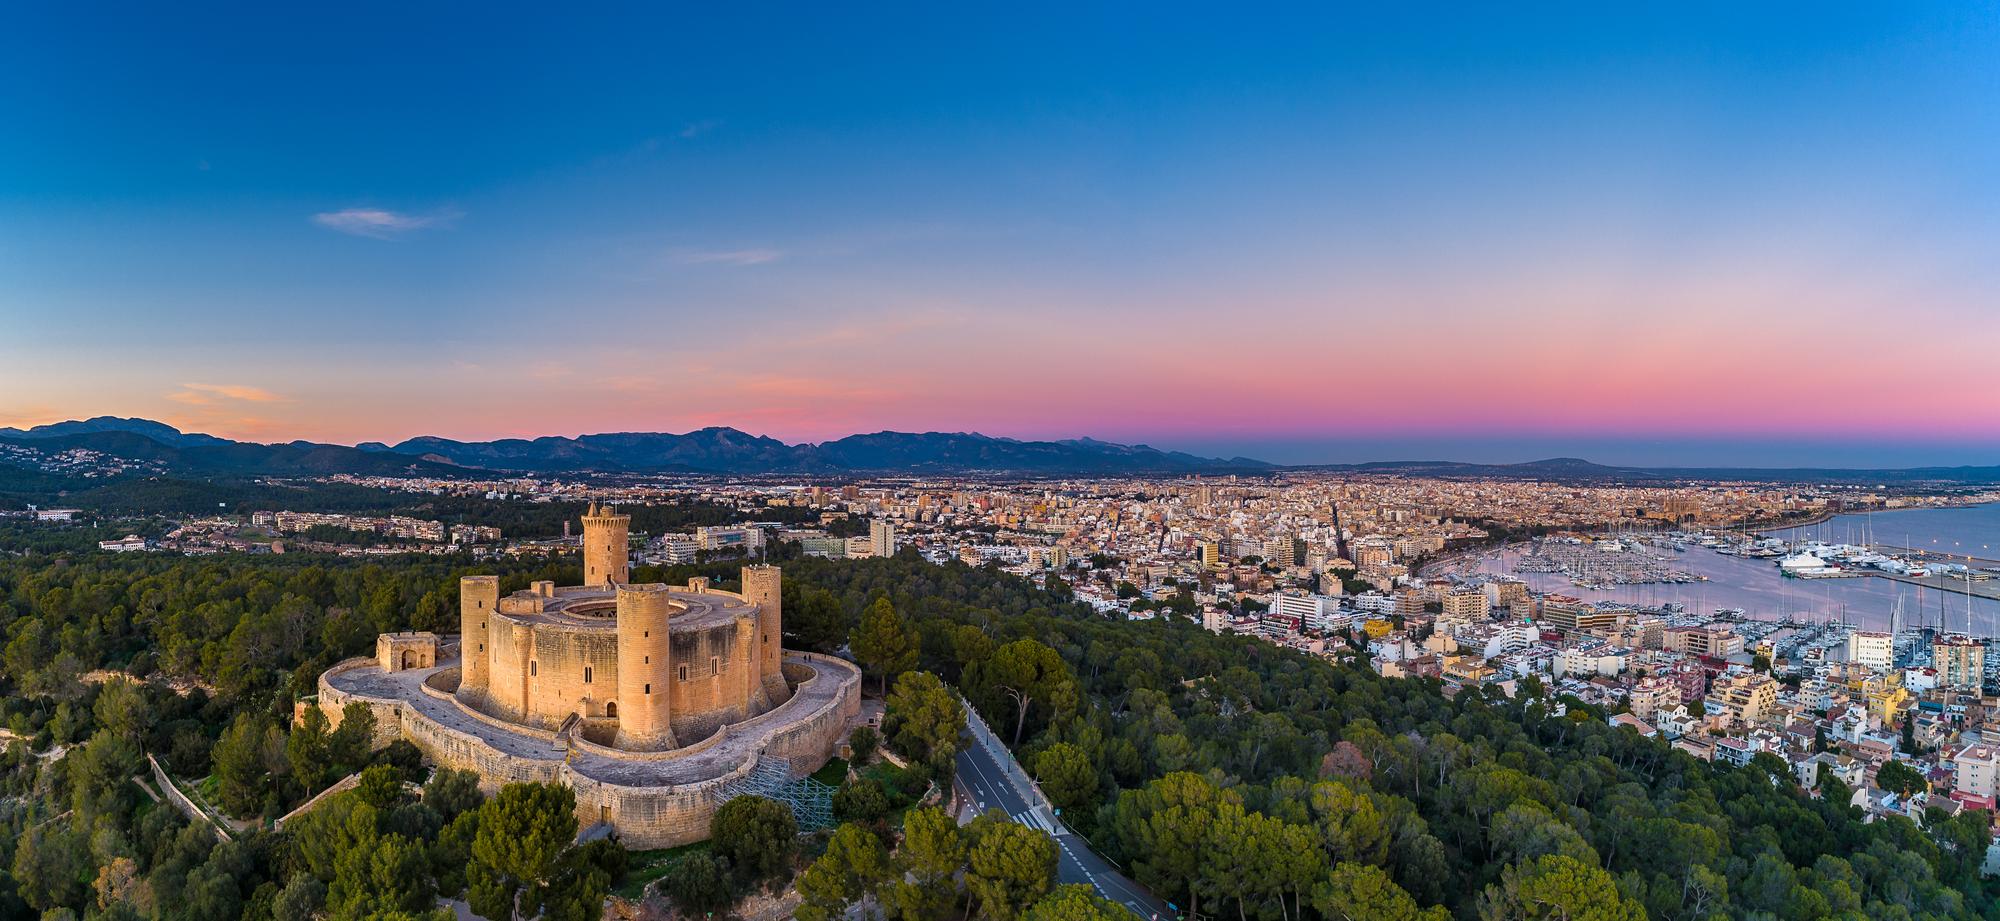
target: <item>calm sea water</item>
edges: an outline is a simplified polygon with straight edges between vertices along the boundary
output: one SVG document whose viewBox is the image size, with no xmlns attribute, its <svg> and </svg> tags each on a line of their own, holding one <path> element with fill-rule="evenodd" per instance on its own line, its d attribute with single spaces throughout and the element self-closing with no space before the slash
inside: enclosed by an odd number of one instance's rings
<svg viewBox="0 0 2000 921">
<path fill-rule="evenodd" d="M 1707 578 L 1705 582 L 1607 587 L 1603 589 L 1577 588 L 1559 574 L 1517 573 L 1538 591 L 1556 591 L 1590 600 L 1612 600 L 1637 604 L 1681 603 L 1692 613 L 1707 613 L 1719 608 L 1737 608 L 1756 618 L 1777 619 L 1789 616 L 1845 619 L 1868 629 L 1887 630 L 1900 599 L 1899 627 L 1940 623 L 1954 631 L 1966 630 L 1969 615 L 1972 632 L 1984 636 L 2000 636 L 2000 602 L 1964 596 L 1873 577 L 1811 580 L 1784 578 L 1772 560 L 1733 557 L 1691 545 L 1685 552 L 1657 551 L 1672 556 L 1671 566 Z M 1789 540 L 1802 536 L 1835 542 L 1861 539 L 1864 528 L 1872 524 L 1876 542 L 1902 544 L 1906 534 L 1912 545 L 1991 558 L 2000 557 L 2000 504 L 1962 508 L 1914 510 L 1840 516 L 1814 527 L 1773 533 Z M 1519 547 L 1486 556 L 1480 563 L 1483 571 L 1509 573 L 1522 552 Z"/>
<path fill-rule="evenodd" d="M 1859 543 L 1872 536 L 1872 544 L 1907 546 L 1949 554 L 1967 554 L 1992 560 L 2000 559 L 2000 503 L 1955 508 L 1901 510 L 1837 516 L 1818 525 L 1768 532 L 1773 536 L 1795 541 L 1802 538 L 1838 542 Z"/>
</svg>

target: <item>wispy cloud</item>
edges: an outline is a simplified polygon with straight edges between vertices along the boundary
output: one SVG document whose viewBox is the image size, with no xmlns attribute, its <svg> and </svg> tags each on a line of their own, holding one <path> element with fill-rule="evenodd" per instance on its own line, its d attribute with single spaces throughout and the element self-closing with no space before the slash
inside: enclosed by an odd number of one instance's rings
<svg viewBox="0 0 2000 921">
<path fill-rule="evenodd" d="M 254 403 L 277 403 L 290 402 L 287 398 L 262 388 L 247 385 L 183 383 L 180 391 L 168 394 L 166 398 L 183 404 L 197 406 L 212 406 L 228 401 L 236 401 Z"/>
<path fill-rule="evenodd" d="M 349 208 L 336 211 L 316 213 L 312 218 L 313 222 L 325 228 L 347 234 L 378 239 L 392 239 L 417 230 L 447 227 L 462 216 L 462 212 L 449 208 L 422 214 L 408 213 L 376 208 Z"/>
<path fill-rule="evenodd" d="M 672 255 L 673 261 L 687 265 L 712 265 L 749 266 L 765 264 L 777 261 L 783 257 L 783 253 L 777 250 L 765 248 L 749 248 L 734 250 L 677 250 Z"/>
<path fill-rule="evenodd" d="M 691 139 L 707 133 L 719 126 L 719 122 L 714 119 L 707 119 L 689 123 L 679 131 L 679 137 L 683 139 Z"/>
</svg>

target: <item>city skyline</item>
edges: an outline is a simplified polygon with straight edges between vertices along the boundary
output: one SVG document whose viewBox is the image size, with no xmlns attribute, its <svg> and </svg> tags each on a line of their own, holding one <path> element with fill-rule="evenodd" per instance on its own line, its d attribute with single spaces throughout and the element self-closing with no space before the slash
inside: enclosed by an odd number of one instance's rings
<svg viewBox="0 0 2000 921">
<path fill-rule="evenodd" d="M 1841 10 L 1801 7 L 1756 10 L 1288 12 L 1254 24 L 1157 15 L 809 10 L 579 24 L 366 9 L 306 27 L 253 7 L 212 18 L 136 8 L 109 26 L 57 10 L 30 11 L 0 44 L 0 116 L 16 127 L 0 149 L 0 427 L 120 414 L 244 440 L 390 441 L 426 434 L 468 439 L 729 426 L 798 443 L 878 430 L 975 432 L 1028 439 L 1087 437 L 1283 463 L 1424 459 L 1506 462 L 1566 454 L 1612 464 L 1795 466 L 1990 464 L 2000 458 L 2000 389 L 1990 385 L 1997 176 L 1984 156 L 2000 133 L 1993 11 L 1954 7 Z"/>
</svg>

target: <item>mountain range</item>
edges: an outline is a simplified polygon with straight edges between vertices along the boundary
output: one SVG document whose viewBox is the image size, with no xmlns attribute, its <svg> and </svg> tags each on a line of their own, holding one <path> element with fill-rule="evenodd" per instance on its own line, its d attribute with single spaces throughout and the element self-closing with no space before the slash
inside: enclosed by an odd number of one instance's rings
<svg viewBox="0 0 2000 921">
<path fill-rule="evenodd" d="M 852 436 L 818 444 L 792 444 L 726 427 L 710 427 L 687 433 L 620 433 L 471 442 L 424 436 L 391 446 L 374 441 L 351 447 L 303 442 L 263 445 L 186 432 L 153 420 L 107 417 L 0 431 L 0 442 L 54 449 L 84 448 L 127 459 L 160 462 L 171 471 L 196 474 L 461 474 L 479 471 L 518 473 L 694 473 L 698 474 L 995 473 L 1038 475 L 1093 475 L 1258 472 L 1276 468 L 1248 458 L 1219 459 L 1095 440 L 1027 441 L 968 433 L 878 433 Z"/>
<path fill-rule="evenodd" d="M 1956 485 L 2000 485 L 2000 466 L 1881 469 L 1648 468 L 1600 465 L 1580 458 L 1561 457 L 1514 464 L 1489 464 L 1446 461 L 1399 461 L 1283 467 L 1244 457 L 1222 459 L 1090 439 L 1029 441 L 971 433 L 876 432 L 814 444 L 792 444 L 726 427 L 709 427 L 682 434 L 633 432 L 467 442 L 425 435 L 392 445 L 372 441 L 351 447 L 299 441 L 262 445 L 187 432 L 153 420 L 104 416 L 21 429 L 0 427 L 0 444 L 63 450 L 83 448 L 189 475 L 462 475 L 480 473 L 682 473 L 728 475 L 785 474 L 852 475 L 875 474 L 1162 475 L 1311 471 L 1465 478 L 1618 482 L 1745 480 L 1907 485 L 1921 483 Z"/>
</svg>

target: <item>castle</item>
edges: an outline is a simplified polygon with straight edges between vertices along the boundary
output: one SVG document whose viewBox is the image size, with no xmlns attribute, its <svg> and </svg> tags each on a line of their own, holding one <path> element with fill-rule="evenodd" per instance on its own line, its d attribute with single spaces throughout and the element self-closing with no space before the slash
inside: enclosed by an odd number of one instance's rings
<svg viewBox="0 0 2000 921">
<path fill-rule="evenodd" d="M 697 577 L 683 586 L 629 583 L 628 516 L 594 503 L 583 517 L 583 585 L 561 587 L 543 581 L 503 596 L 496 575 L 469 575 L 460 581 L 460 634 L 455 641 L 428 633 L 383 634 L 373 658 L 347 660 L 321 676 L 318 704 L 336 724 L 349 700 L 366 702 L 376 714 L 377 745 L 406 737 L 439 763 L 478 771 L 489 786 L 524 780 L 567 783 L 576 790 L 581 824 L 604 823 L 637 848 L 673 846 L 707 837 L 707 817 L 752 775 L 802 777 L 824 764 L 859 709 L 859 671 L 850 663 L 830 657 L 782 650 L 781 570 L 768 564 L 743 567 L 740 592 L 723 592 Z"/>
<path fill-rule="evenodd" d="M 626 547 L 630 518 L 593 505 L 583 519 L 584 585 L 560 589 L 546 581 L 501 598 L 496 576 L 469 576 L 461 581 L 461 677 L 455 696 L 466 705 L 503 720 L 550 729 L 578 720 L 585 735 L 616 748 L 637 751 L 669 750 L 704 738 L 722 726 L 765 713 L 791 696 L 782 674 L 780 572 L 773 566 L 745 567 L 740 596 L 711 591 L 698 580 L 682 591 L 659 584 L 629 584 Z"/>
</svg>

